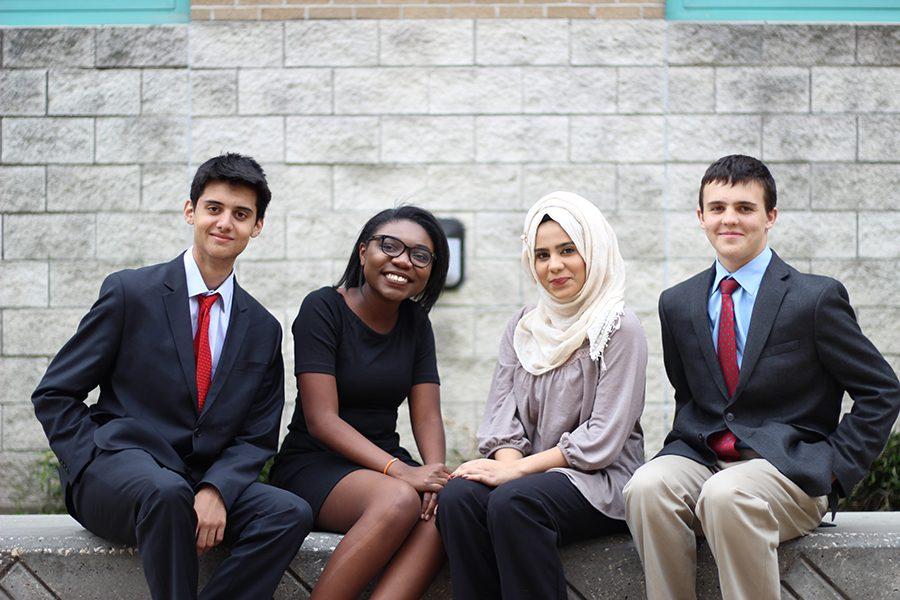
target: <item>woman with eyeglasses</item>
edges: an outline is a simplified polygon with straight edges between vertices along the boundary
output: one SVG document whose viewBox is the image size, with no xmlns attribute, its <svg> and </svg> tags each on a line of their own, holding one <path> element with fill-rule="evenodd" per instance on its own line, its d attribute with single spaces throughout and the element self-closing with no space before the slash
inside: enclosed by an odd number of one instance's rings
<svg viewBox="0 0 900 600">
<path fill-rule="evenodd" d="M 554 192 L 537 201 L 525 218 L 523 267 L 537 287 L 538 302 L 520 310 L 511 318 L 500 344 L 499 355 L 478 440 L 483 458 L 462 464 L 442 491 L 437 523 L 449 559 L 453 597 L 457 599 L 567 599 L 566 583 L 558 546 L 613 532 L 626 532 L 622 488 L 643 461 L 643 436 L 639 422 L 644 402 L 647 341 L 637 316 L 625 306 L 625 269 L 614 232 L 598 209 L 586 199 L 569 192 Z"/>
<path fill-rule="evenodd" d="M 342 277 L 334 287 L 324 287 L 306 296 L 293 325 L 298 396 L 289 431 L 272 468 L 271 482 L 304 498 L 313 508 L 316 529 L 346 534 L 330 558 L 313 591 L 312 599 L 335 600 L 357 598 L 373 578 L 382 573 L 370 597 L 377 599 L 420 598 L 443 562 L 440 538 L 433 521 L 437 495 L 448 480 L 434 340 L 428 314 L 443 289 L 450 259 L 446 236 L 432 213 L 410 205 L 376 213 L 362 228 Z M 399 405 L 407 398 L 415 440 L 425 465 L 418 464 L 400 444 L 396 426 Z"/>
</svg>

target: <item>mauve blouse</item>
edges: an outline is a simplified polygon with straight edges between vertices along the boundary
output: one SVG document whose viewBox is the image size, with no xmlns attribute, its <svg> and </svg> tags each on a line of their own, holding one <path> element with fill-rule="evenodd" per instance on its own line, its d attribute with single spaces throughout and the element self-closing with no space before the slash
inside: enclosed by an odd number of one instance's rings
<svg viewBox="0 0 900 600">
<path fill-rule="evenodd" d="M 590 358 L 587 342 L 557 369 L 535 376 L 526 371 L 518 361 L 513 345 L 514 330 L 522 315 L 534 307 L 526 307 L 516 313 L 508 323 L 501 344 L 483 421 L 478 431 L 479 451 L 488 458 L 501 448 L 513 448 L 527 455 L 558 446 L 570 467 L 550 469 L 565 474 L 592 505 L 607 516 L 623 520 L 625 513 L 623 487 L 637 468 L 644 462 L 643 435 L 639 420 L 644 406 L 647 353 L 646 337 L 638 318 L 631 310 L 625 309 L 619 329 L 612 334 L 604 352 L 602 364 Z"/>
</svg>

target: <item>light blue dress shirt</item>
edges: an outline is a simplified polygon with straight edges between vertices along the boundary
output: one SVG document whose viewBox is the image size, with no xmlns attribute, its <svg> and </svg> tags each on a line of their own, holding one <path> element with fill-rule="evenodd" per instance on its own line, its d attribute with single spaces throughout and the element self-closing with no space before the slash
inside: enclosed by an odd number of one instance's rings
<svg viewBox="0 0 900 600">
<path fill-rule="evenodd" d="M 752 260 L 733 273 L 729 273 L 717 259 L 716 264 L 716 275 L 711 288 L 708 303 L 708 314 L 713 343 L 717 351 L 718 334 L 722 295 L 719 289 L 719 285 L 722 280 L 730 276 L 738 282 L 740 286 L 732 295 L 734 307 L 738 367 L 742 364 L 743 352 L 747 337 L 754 305 L 764 273 L 770 262 L 773 252 L 767 247 Z"/>
<path fill-rule="evenodd" d="M 199 309 L 199 302 L 196 296 L 217 293 L 221 296 L 212 306 L 210 310 L 210 323 L 208 334 L 212 360 L 211 377 L 214 377 L 225 339 L 229 323 L 234 287 L 234 275 L 233 271 L 216 290 L 208 290 L 192 254 L 193 247 L 189 247 L 184 254 L 184 260 L 192 330 L 192 339 L 196 336 L 198 325 L 197 321 Z"/>
</svg>

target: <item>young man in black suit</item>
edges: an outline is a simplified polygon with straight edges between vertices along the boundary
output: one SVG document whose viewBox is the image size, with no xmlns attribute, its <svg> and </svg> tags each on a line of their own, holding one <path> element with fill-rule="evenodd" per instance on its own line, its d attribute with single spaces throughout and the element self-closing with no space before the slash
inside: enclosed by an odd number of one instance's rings
<svg viewBox="0 0 900 600">
<path fill-rule="evenodd" d="M 697 217 L 717 255 L 714 266 L 662 293 L 659 304 L 664 360 L 677 405 L 673 426 L 659 455 L 639 469 L 625 488 L 628 522 L 644 566 L 648 598 L 695 598 L 696 534 L 704 534 L 717 563 L 723 598 L 778 599 L 780 594 L 777 548 L 780 542 L 801 536 L 816 528 L 828 507 L 857 484 L 883 447 L 900 410 L 900 385 L 893 370 L 860 330 L 844 287 L 835 279 L 797 272 L 767 247 L 767 234 L 777 221 L 775 182 L 765 164 L 749 156 L 731 155 L 713 162 L 702 179 Z M 851 412 L 839 420 L 844 391 L 855 401 Z"/>
<path fill-rule="evenodd" d="M 193 246 L 171 262 L 112 274 L 102 284 L 98 300 L 82 320 L 74 336 L 58 352 L 33 395 L 34 409 L 60 462 L 60 473 L 70 514 L 91 531 L 108 540 L 138 546 L 152 597 L 159 599 L 197 598 L 198 555 L 224 541 L 231 551 L 203 589 L 202 598 L 270 598 L 313 523 L 309 504 L 288 492 L 256 482 L 260 469 L 276 448 L 283 403 L 283 371 L 280 323 L 237 284 L 232 270 L 236 258 L 260 231 L 271 195 L 262 169 L 252 158 L 230 153 L 210 159 L 197 170 L 184 209 L 185 221 L 193 227 Z M 99 400 L 90 408 L 83 403 L 89 391 L 100 386 Z"/>
</svg>

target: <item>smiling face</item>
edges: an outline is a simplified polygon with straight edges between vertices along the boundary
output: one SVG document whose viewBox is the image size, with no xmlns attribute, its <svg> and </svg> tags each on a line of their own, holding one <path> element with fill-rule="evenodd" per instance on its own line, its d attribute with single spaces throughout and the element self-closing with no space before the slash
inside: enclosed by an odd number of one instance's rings
<svg viewBox="0 0 900 600">
<path fill-rule="evenodd" d="M 418 267 L 412 264 L 408 249 L 395 257 L 388 256 L 381 249 L 381 241 L 372 240 L 359 246 L 359 259 L 362 266 L 366 286 L 372 291 L 387 300 L 397 302 L 419 295 L 424 289 L 431 274 L 433 263 L 426 267 Z M 422 248 L 434 253 L 434 245 L 426 230 L 415 222 L 407 220 L 399 220 L 386 223 L 377 229 L 373 235 L 377 236 L 384 235 L 393 237 L 403 242 L 409 248 Z"/>
<path fill-rule="evenodd" d="M 556 221 L 548 220 L 537 227 L 535 242 L 535 269 L 541 286 L 557 300 L 566 301 L 575 297 L 585 284 L 586 264 L 570 237 Z"/>
<path fill-rule="evenodd" d="M 697 209 L 697 215 L 701 226 L 710 242 L 715 249 L 719 260 L 729 272 L 734 272 L 760 254 L 767 245 L 767 231 L 774 225 L 777 218 L 777 208 L 767 212 L 765 208 L 763 187 L 755 181 L 732 185 L 714 182 L 706 184 L 703 190 L 703 209 Z"/>
<path fill-rule="evenodd" d="M 184 206 L 185 221 L 193 226 L 194 256 L 199 266 L 217 263 L 232 263 L 248 244 L 250 238 L 258 236 L 263 226 L 263 220 L 257 220 L 256 205 L 256 193 L 252 188 L 242 185 L 233 185 L 224 181 L 210 181 L 194 206 L 189 199 Z"/>
</svg>

